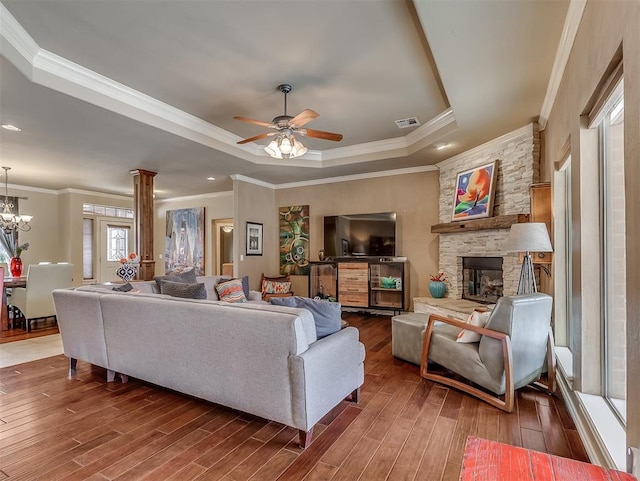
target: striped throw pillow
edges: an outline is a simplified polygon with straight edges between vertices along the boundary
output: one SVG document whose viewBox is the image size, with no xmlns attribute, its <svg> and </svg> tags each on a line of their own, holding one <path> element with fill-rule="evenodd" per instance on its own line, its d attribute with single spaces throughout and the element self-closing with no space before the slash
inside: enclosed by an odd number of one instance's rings
<svg viewBox="0 0 640 481">
<path fill-rule="evenodd" d="M 233 279 L 228 281 L 218 283 L 215 288 L 221 301 L 232 303 L 239 303 L 246 302 L 247 300 L 244 293 L 242 283 L 242 279 Z"/>
</svg>

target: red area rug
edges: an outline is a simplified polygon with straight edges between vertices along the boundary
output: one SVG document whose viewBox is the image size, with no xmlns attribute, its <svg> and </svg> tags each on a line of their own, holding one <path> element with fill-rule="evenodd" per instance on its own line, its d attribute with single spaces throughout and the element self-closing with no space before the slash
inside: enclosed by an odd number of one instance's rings
<svg viewBox="0 0 640 481">
<path fill-rule="evenodd" d="M 500 443 L 471 436 L 467 439 L 460 481 L 579 481 L 583 480 L 606 481 L 637 481 L 635 477 L 627 473 L 606 469 L 595 465 Z"/>
</svg>

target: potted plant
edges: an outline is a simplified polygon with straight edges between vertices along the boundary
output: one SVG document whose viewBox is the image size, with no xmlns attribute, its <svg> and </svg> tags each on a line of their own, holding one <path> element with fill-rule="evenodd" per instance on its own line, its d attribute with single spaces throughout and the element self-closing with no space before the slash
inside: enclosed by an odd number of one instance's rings
<svg viewBox="0 0 640 481">
<path fill-rule="evenodd" d="M 430 275 L 430 282 L 428 287 L 430 293 L 433 298 L 442 298 L 446 291 L 446 273 L 442 272 L 435 275 Z"/>
</svg>

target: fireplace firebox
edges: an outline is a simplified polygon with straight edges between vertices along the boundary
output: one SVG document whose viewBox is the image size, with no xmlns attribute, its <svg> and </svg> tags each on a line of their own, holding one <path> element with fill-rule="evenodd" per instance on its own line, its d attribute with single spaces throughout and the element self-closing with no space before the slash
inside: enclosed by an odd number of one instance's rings
<svg viewBox="0 0 640 481">
<path fill-rule="evenodd" d="M 503 280 L 502 257 L 462 257 L 463 281 L 462 298 L 485 303 L 495 303 L 503 294 Z"/>
</svg>

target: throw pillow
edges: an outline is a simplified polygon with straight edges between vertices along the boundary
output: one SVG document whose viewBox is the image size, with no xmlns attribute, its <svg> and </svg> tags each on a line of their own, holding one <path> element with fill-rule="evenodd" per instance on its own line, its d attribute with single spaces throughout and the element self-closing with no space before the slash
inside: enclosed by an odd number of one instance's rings
<svg viewBox="0 0 640 481">
<path fill-rule="evenodd" d="M 117 287 L 113 287 L 112 289 L 113 291 L 128 292 L 132 290 L 134 288 L 133 287 L 130 282 L 125 284 Z"/>
<path fill-rule="evenodd" d="M 263 296 L 266 294 L 285 294 L 290 292 L 291 286 L 291 282 L 283 282 L 267 280 L 263 280 L 262 287 L 262 292 Z"/>
<path fill-rule="evenodd" d="M 234 278 L 224 277 L 220 278 L 219 283 L 235 279 L 237 279 L 241 280 L 242 284 L 243 291 L 246 299 L 248 299 L 250 294 L 249 281 L 249 276 L 245 276 L 241 278 Z"/>
<path fill-rule="evenodd" d="M 194 268 L 190 270 L 175 274 L 173 273 L 168 275 L 162 276 L 156 276 L 152 279 L 156 281 L 159 291 L 161 288 L 160 281 L 167 280 L 173 282 L 192 284 L 195 284 L 197 281 Z"/>
<path fill-rule="evenodd" d="M 336 302 L 331 302 L 324 300 L 317 300 L 296 296 L 275 298 L 269 300 L 270 304 L 284 306 L 300 308 L 304 308 L 310 311 L 313 315 L 316 327 L 316 331 L 318 339 L 325 337 L 338 331 L 341 329 L 341 304 Z"/>
<path fill-rule="evenodd" d="M 233 279 L 228 281 L 222 282 L 216 285 L 215 288 L 221 301 L 225 302 L 234 303 L 239 303 L 246 302 L 247 300 L 243 290 L 242 279 Z"/>
<path fill-rule="evenodd" d="M 174 282 L 167 280 L 160 280 L 160 293 L 169 295 L 174 297 L 198 299 L 207 299 L 206 289 L 204 283 L 194 283 L 190 284 L 182 282 Z"/>
<path fill-rule="evenodd" d="M 474 311 L 474 312 L 470 314 L 467 320 L 467 323 L 478 327 L 485 327 L 488 321 L 491 314 L 491 311 L 483 312 Z M 456 341 L 462 343 L 473 343 L 481 341 L 481 334 L 468 330 L 462 329 L 458 335 Z"/>
</svg>

